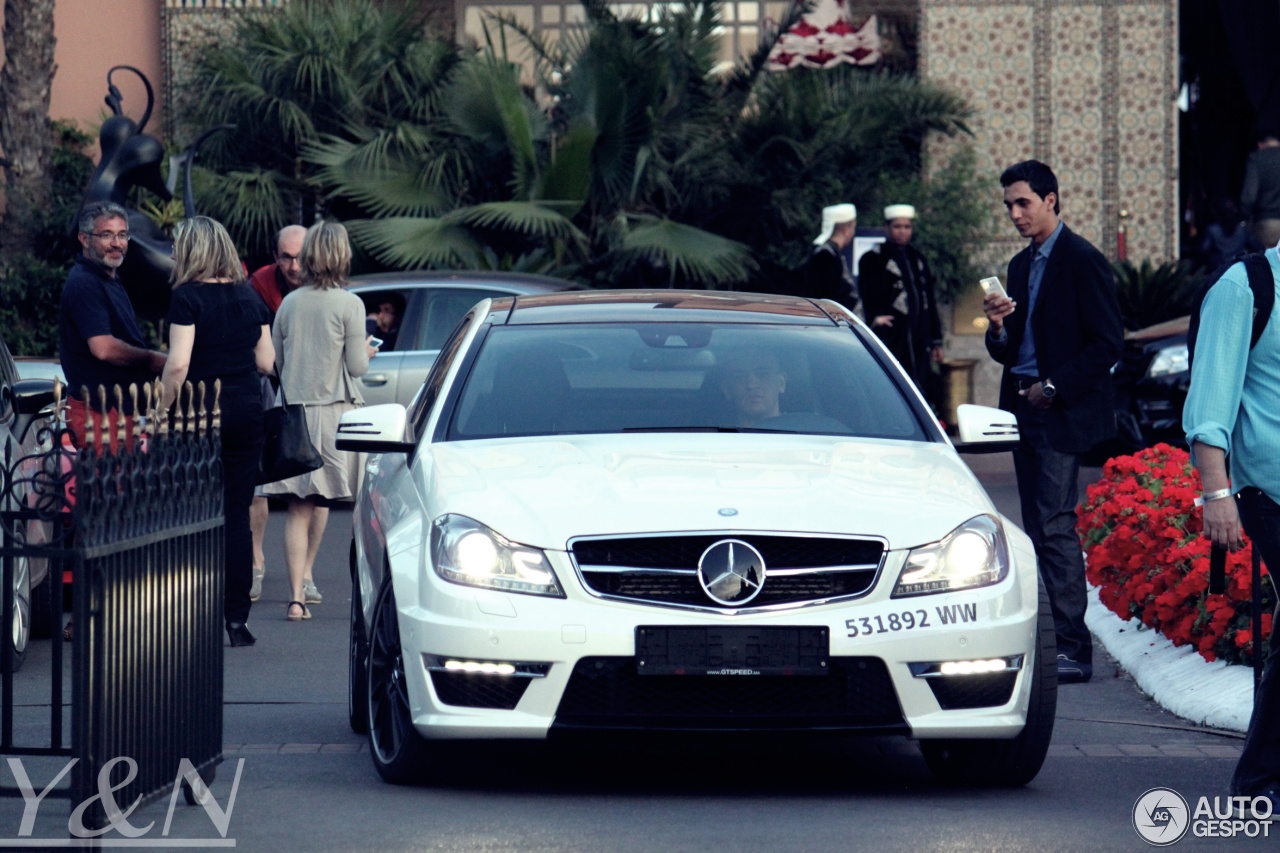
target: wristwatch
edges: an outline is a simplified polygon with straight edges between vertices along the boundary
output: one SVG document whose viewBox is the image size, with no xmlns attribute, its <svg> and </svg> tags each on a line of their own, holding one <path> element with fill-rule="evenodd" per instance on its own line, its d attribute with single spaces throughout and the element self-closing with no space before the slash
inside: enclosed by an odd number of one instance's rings
<svg viewBox="0 0 1280 853">
<path fill-rule="evenodd" d="M 1056 395 L 1057 391 L 1056 387 L 1049 378 L 1045 378 L 1042 383 L 1042 392 L 1045 397 L 1052 398 Z"/>
</svg>

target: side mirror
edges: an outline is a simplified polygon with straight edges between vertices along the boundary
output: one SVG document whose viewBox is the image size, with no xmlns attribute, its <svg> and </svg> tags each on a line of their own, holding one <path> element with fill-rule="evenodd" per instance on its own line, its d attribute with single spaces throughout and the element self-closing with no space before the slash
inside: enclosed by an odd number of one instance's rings
<svg viewBox="0 0 1280 853">
<path fill-rule="evenodd" d="M 42 379 L 29 379 L 16 381 L 11 389 L 13 405 L 16 417 L 13 433 L 18 442 L 22 442 L 34 423 L 53 414 L 52 406 L 56 398 L 55 386 L 56 380 Z"/>
<path fill-rule="evenodd" d="M 1014 450 L 1021 440 L 1015 415 L 1000 409 L 969 404 L 963 404 L 957 407 L 957 435 L 956 450 L 961 453 L 993 453 Z"/>
<path fill-rule="evenodd" d="M 336 437 L 336 446 L 339 450 L 372 453 L 399 453 L 412 454 L 415 448 L 414 442 L 406 441 L 407 413 L 404 405 L 390 403 L 365 407 L 345 413 L 340 420 Z"/>
</svg>

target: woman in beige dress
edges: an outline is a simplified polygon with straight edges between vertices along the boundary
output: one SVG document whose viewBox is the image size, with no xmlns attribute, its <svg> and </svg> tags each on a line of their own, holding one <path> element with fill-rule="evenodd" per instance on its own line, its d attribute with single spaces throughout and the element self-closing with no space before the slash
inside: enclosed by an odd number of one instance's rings
<svg viewBox="0 0 1280 853">
<path fill-rule="evenodd" d="M 288 497 L 288 512 L 284 534 L 285 558 L 291 586 L 291 597 L 285 613 L 289 621 L 310 619 L 304 591 L 304 579 L 312 576 L 312 567 L 323 536 L 328 506 L 354 500 L 359 490 L 362 461 L 360 454 L 337 450 L 335 443 L 340 416 L 364 403 L 355 379 L 366 372 L 375 349 L 369 346 L 365 328 L 365 308 L 359 298 L 343 289 L 349 275 L 351 251 L 345 227 L 335 223 L 318 223 L 308 230 L 301 249 L 302 285 L 283 298 L 271 332 L 283 396 L 289 404 L 304 404 L 311 436 L 324 462 L 316 471 L 264 486 L 265 494 Z"/>
</svg>

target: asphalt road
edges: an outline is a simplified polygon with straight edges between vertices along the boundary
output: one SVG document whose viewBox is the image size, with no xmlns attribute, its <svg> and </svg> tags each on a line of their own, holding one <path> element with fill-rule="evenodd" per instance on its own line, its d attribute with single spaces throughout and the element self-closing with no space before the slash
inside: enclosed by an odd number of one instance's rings
<svg viewBox="0 0 1280 853">
<path fill-rule="evenodd" d="M 308 622 L 285 621 L 286 582 L 279 555 L 283 514 L 276 512 L 268 529 L 268 581 L 249 621 L 260 642 L 252 649 L 226 649 L 225 758 L 211 791 L 225 817 L 225 837 L 204 809 L 162 801 L 134 811 L 128 822 L 146 832 L 127 844 L 174 850 L 218 844 L 249 851 L 785 851 L 1120 851 L 1149 849 L 1132 825 L 1134 804 L 1149 789 L 1165 786 L 1181 794 L 1193 808 L 1200 796 L 1224 796 L 1240 738 L 1190 725 L 1150 702 L 1100 651 L 1093 683 L 1061 688 L 1053 746 L 1042 772 L 1027 788 L 1012 790 L 956 790 L 934 783 L 912 743 L 903 739 L 770 742 L 757 737 L 707 743 L 625 743 L 582 749 L 550 749 L 541 744 L 469 747 L 448 752 L 449 784 L 403 789 L 381 783 L 371 765 L 364 740 L 349 731 L 346 720 L 347 552 L 351 516 L 334 512 L 315 574 L 325 599 Z M 35 839 L 67 838 L 67 802 L 47 801 L 33 811 L 29 834 L 21 839 L 22 800 L 0 800 L 0 847 L 32 846 Z M 1016 491 L 1007 455 L 970 458 L 1000 507 L 1017 519 Z M 1275 838 L 1195 838 L 1189 833 L 1175 849 L 1277 849 Z M 32 649 L 25 672 L 37 671 L 48 655 L 47 641 Z M 4 784 L 14 784 L 8 768 L 0 768 Z"/>
</svg>

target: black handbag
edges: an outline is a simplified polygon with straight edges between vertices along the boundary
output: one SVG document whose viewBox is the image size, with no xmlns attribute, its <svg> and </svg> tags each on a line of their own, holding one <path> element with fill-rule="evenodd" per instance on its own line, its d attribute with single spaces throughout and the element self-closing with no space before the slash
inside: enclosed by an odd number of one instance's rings
<svg viewBox="0 0 1280 853">
<path fill-rule="evenodd" d="M 318 469 L 323 466 L 323 461 L 311 438 L 305 414 L 305 407 L 301 404 L 288 404 L 281 389 L 281 404 L 264 411 L 264 440 L 258 484 L 273 483 Z"/>
</svg>

